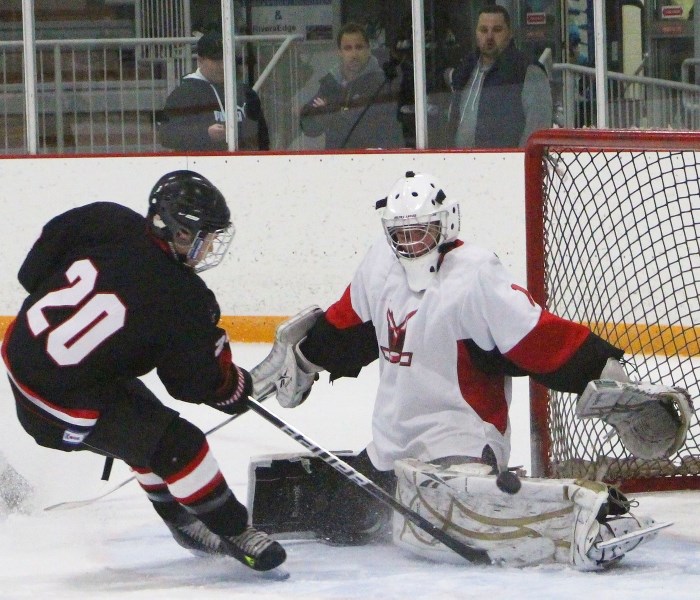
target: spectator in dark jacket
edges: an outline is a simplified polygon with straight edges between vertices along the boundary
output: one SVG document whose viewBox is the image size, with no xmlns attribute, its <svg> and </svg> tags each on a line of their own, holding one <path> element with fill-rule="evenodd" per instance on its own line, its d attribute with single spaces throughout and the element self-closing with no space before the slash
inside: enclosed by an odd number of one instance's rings
<svg viewBox="0 0 700 600">
<path fill-rule="evenodd" d="M 337 43 L 340 60 L 338 65 L 321 79 L 318 93 L 301 109 L 301 127 L 306 136 L 315 137 L 325 133 L 325 147 L 329 149 L 352 148 L 395 148 L 403 146 L 403 138 L 397 116 L 396 93 L 392 90 L 391 79 L 386 77 L 376 58 L 371 54 L 368 35 L 362 27 L 353 23 L 348 23 L 341 28 L 337 38 Z"/>
<path fill-rule="evenodd" d="M 550 84 L 541 63 L 529 61 L 514 45 L 510 25 L 510 17 L 506 9 L 498 5 L 492 5 L 482 9 L 479 14 L 476 33 L 476 53 L 468 57 L 457 69 L 448 69 L 445 76 L 453 91 L 448 121 L 448 139 L 453 140 L 454 147 L 523 147 L 529 137 L 535 130 L 552 127 L 553 107 Z"/>
<path fill-rule="evenodd" d="M 159 126 L 159 141 L 165 148 L 188 151 L 227 151 L 225 127 L 226 114 L 225 105 L 222 34 L 215 32 L 204 33 L 197 43 L 197 71 L 184 77 L 180 85 L 167 98 L 162 121 Z M 247 85 L 237 81 L 238 150 L 268 150 L 270 146 L 268 129 L 258 94 Z"/>
</svg>

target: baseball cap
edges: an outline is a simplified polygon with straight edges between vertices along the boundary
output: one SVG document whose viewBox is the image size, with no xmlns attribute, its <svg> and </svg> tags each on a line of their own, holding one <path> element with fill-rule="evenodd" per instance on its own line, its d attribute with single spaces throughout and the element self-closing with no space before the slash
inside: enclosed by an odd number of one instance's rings
<svg viewBox="0 0 700 600">
<path fill-rule="evenodd" d="M 223 60 L 223 43 L 221 33 L 212 31 L 204 34 L 198 39 L 196 46 L 196 52 L 198 57 L 201 57 L 216 60 Z"/>
</svg>

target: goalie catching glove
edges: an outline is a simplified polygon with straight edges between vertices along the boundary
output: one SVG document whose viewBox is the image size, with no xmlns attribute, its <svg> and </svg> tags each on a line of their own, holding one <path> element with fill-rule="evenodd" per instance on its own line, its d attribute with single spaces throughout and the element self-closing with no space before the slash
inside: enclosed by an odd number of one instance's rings
<svg viewBox="0 0 700 600">
<path fill-rule="evenodd" d="M 600 418 L 606 423 L 614 427 L 625 448 L 637 458 L 646 459 L 667 458 L 676 453 L 684 444 L 693 412 L 693 406 L 688 392 L 682 388 L 646 383 L 630 383 L 606 379 L 590 381 L 577 402 L 576 413 L 579 418 Z"/>
<path fill-rule="evenodd" d="M 258 399 L 275 388 L 278 401 L 283 408 L 292 408 L 298 406 L 308 397 L 313 384 L 318 378 L 318 373 L 323 369 L 309 362 L 299 350 L 299 344 L 305 339 L 307 334 L 324 312 L 314 304 L 281 324 L 277 329 L 272 349 L 266 358 L 250 371 L 253 381 L 253 398 Z"/>
</svg>

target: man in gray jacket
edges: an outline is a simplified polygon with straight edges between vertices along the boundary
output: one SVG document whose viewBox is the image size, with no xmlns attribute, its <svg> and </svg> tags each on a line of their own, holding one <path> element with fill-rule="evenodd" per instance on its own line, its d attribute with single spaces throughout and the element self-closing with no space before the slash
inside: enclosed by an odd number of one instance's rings
<svg viewBox="0 0 700 600">
<path fill-rule="evenodd" d="M 340 60 L 338 65 L 321 79 L 318 93 L 301 109 L 301 127 L 306 136 L 315 137 L 325 134 L 325 149 L 360 148 L 395 148 L 404 146 L 400 125 L 397 119 L 396 92 L 392 90 L 391 79 L 385 75 L 376 58 L 370 52 L 369 39 L 365 30 L 357 24 L 348 23 L 341 28 L 337 38 L 337 43 Z"/>
<path fill-rule="evenodd" d="M 469 148 L 524 147 L 528 138 L 535 130 L 552 127 L 552 99 L 549 81 L 542 65 L 538 62 L 531 62 L 516 48 L 512 38 L 509 13 L 500 5 L 492 5 L 482 9 L 479 14 L 476 32 L 477 51 L 455 69 L 447 69 L 445 76 L 453 91 L 453 95 L 448 118 L 448 139 L 452 140 L 455 147 Z"/>
</svg>

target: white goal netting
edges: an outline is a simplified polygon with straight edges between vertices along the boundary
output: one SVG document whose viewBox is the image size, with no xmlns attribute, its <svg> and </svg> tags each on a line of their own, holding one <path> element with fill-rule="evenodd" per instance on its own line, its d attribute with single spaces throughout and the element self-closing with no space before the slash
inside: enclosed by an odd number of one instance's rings
<svg viewBox="0 0 700 600">
<path fill-rule="evenodd" d="M 697 399 L 700 387 L 695 367 L 700 367 L 698 343 L 700 312 L 700 136 L 693 134 L 672 135 L 655 132 L 617 132 L 553 130 L 528 147 L 526 174 L 528 185 L 528 284 L 536 299 L 557 315 L 586 324 L 605 339 L 623 349 L 631 379 L 684 387 Z M 549 393 L 534 385 L 532 398 L 534 439 L 533 466 L 550 477 L 586 477 L 616 483 L 631 491 L 700 487 L 700 423 L 695 415 L 684 447 L 668 460 L 641 460 L 630 455 L 611 430 L 598 420 L 579 421 L 574 414 L 575 397 L 569 394 Z"/>
</svg>

